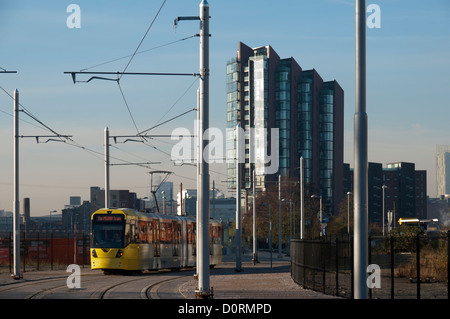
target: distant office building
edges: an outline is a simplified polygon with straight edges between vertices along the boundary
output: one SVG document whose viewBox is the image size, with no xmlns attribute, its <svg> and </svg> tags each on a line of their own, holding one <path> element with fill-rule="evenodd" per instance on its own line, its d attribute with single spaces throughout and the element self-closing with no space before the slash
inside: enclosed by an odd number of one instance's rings
<svg viewBox="0 0 450 319">
<path fill-rule="evenodd" d="M 445 196 L 446 195 L 450 195 L 450 146 L 444 145 L 436 145 L 436 183 L 437 197 Z"/>
<path fill-rule="evenodd" d="M 80 206 L 81 204 L 81 197 L 79 196 L 70 196 L 70 205 L 73 206 Z"/>
<path fill-rule="evenodd" d="M 177 194 L 177 215 L 183 215 L 185 214 L 191 216 L 195 216 L 196 214 L 197 189 L 183 189 L 181 193 L 179 191 Z"/>
<path fill-rule="evenodd" d="M 386 168 L 384 170 L 384 184 L 388 187 L 385 191 L 386 198 L 385 199 L 385 208 L 388 210 L 394 211 L 396 221 L 400 218 L 410 218 L 417 217 L 421 218 L 416 210 L 416 180 L 415 163 L 398 162 L 396 163 L 388 163 Z"/>
<path fill-rule="evenodd" d="M 26 224 L 30 222 L 30 198 L 24 198 L 23 201 L 23 223 Z"/>
<path fill-rule="evenodd" d="M 110 208 L 130 208 L 138 210 L 144 210 L 144 201 L 138 198 L 137 197 L 136 193 L 130 192 L 127 190 L 110 190 Z M 97 210 L 105 207 L 105 190 L 99 187 L 90 187 L 90 194 L 91 212 L 95 212 Z"/>
<path fill-rule="evenodd" d="M 163 198 L 163 193 L 164 191 L 164 196 L 166 201 L 170 201 L 173 200 L 173 182 L 169 182 L 165 181 L 167 182 L 162 183 L 156 193 L 156 198 L 157 196 L 158 203 L 161 203 Z"/>
<path fill-rule="evenodd" d="M 105 190 L 99 187 L 95 186 L 96 187 L 90 187 L 90 197 L 91 209 L 91 213 L 95 212 L 97 210 L 105 207 Z"/>
<path fill-rule="evenodd" d="M 375 163 L 369 162 L 368 165 L 368 213 L 370 222 L 376 222 L 381 223 L 382 219 L 382 211 L 383 175 L 383 169 L 381 163 Z"/>
<path fill-rule="evenodd" d="M 369 223 L 376 222 L 381 224 L 382 216 L 382 197 L 383 175 L 383 169 L 381 163 L 377 163 L 369 162 L 368 165 L 368 215 Z M 349 192 L 352 197 L 354 194 L 353 186 L 354 180 L 354 172 L 352 167 L 351 169 L 349 164 L 344 164 L 344 190 L 347 197 Z"/>
<path fill-rule="evenodd" d="M 91 203 L 85 200 L 82 205 L 75 205 L 68 208 L 62 210 L 62 228 L 70 232 L 76 231 L 78 233 L 89 233 L 91 225 Z"/>
<path fill-rule="evenodd" d="M 160 185 L 158 189 L 155 194 L 157 202 L 156 206 L 155 199 L 151 193 L 151 208 L 155 211 L 159 208 L 160 213 L 172 214 L 175 210 L 176 204 L 173 198 L 173 182 L 168 182 L 166 181 Z"/>
<path fill-rule="evenodd" d="M 344 93 L 337 81 L 324 82 L 315 69 L 303 71 L 294 58 L 281 59 L 271 46 L 251 48 L 240 42 L 236 57 L 228 61 L 226 70 L 227 82 L 227 171 L 229 188 L 236 188 L 236 146 L 235 134 L 232 130 L 238 125 L 246 132 L 256 128 L 254 136 L 246 135 L 245 140 L 245 163 L 239 164 L 243 180 L 242 189 L 250 189 L 254 169 L 256 173 L 256 188 L 264 190 L 278 180 L 278 176 L 294 178 L 299 178 L 299 158 L 304 157 L 304 169 L 305 189 L 311 194 L 320 194 L 329 214 L 335 212 L 344 195 L 343 186 L 343 129 Z M 278 128 L 278 140 L 274 141 L 279 147 L 277 156 L 271 151 L 276 149 L 272 142 L 272 128 Z M 274 160 L 278 162 L 278 171 L 268 173 L 268 167 L 274 164 Z M 266 129 L 266 133 L 262 134 L 259 129 Z M 272 163 L 266 163 L 272 158 Z"/>
<path fill-rule="evenodd" d="M 0 232 L 12 232 L 13 230 L 13 213 L 11 212 L 5 212 L 4 210 L 0 210 Z"/>
<path fill-rule="evenodd" d="M 427 217 L 427 195 L 426 170 L 415 170 L 415 163 L 400 162 L 392 163 L 388 163 L 386 168 L 382 168 L 382 164 L 368 162 L 368 214 L 369 222 L 381 223 L 383 214 L 382 208 L 383 198 L 383 185 L 386 186 L 384 194 L 385 210 L 385 221 L 387 218 L 387 212 L 392 210 L 396 222 L 401 218 L 418 218 L 423 219 Z M 353 169 L 346 169 L 345 183 L 345 189 L 353 193 Z"/>
</svg>

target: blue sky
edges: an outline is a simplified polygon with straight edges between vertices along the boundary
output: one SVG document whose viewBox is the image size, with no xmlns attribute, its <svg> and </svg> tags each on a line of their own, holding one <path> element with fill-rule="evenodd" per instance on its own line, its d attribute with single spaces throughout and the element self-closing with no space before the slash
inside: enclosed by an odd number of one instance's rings
<svg viewBox="0 0 450 319">
<path fill-rule="evenodd" d="M 76 143 L 99 153 L 92 153 L 61 143 L 37 144 L 34 139 L 21 139 L 20 198 L 31 197 L 32 215 L 48 214 L 50 210 L 60 210 L 72 194 L 89 201 L 89 186 L 104 186 L 103 133 L 105 126 L 109 127 L 112 135 L 135 134 L 136 130 L 116 82 L 100 81 L 73 84 L 71 78 L 62 72 L 84 69 L 133 53 L 163 1 L 83 0 L 61 1 L 1 0 L 0 5 L 0 33 L 2 44 L 0 67 L 10 70 L 18 70 L 18 74 L 0 74 L 0 86 L 11 94 L 17 88 L 20 93 L 20 102 L 39 119 L 59 133 L 72 135 Z M 435 144 L 449 144 L 450 105 L 448 101 L 450 64 L 450 3 L 446 0 L 414 1 L 398 0 L 367 0 L 366 4 L 378 4 L 381 10 L 381 29 L 367 29 L 367 110 L 369 118 L 369 161 L 384 163 L 403 161 L 416 163 L 416 169 L 428 170 L 428 195 L 435 196 Z M 210 69 L 210 125 L 224 130 L 226 125 L 225 62 L 235 56 L 239 40 L 252 47 L 270 44 L 282 58 L 293 56 L 304 70 L 315 68 L 324 80 L 336 79 L 345 91 L 345 162 L 353 164 L 353 116 L 355 108 L 355 37 L 354 0 L 227 1 L 210 0 Z M 198 81 L 190 77 L 129 77 L 121 78 L 120 84 L 138 130 L 143 130 L 195 107 Z M 136 55 L 126 70 L 138 72 L 198 72 L 198 37 Z M 146 50 L 198 34 L 198 22 L 182 21 L 174 32 L 173 21 L 177 16 L 198 16 L 199 0 L 167 0 L 140 48 Z M 113 144 L 111 155 L 130 162 L 159 161 L 163 164 L 151 166 L 154 170 L 167 169 L 175 172 L 170 179 L 178 190 L 181 181 L 185 187 L 195 188 L 195 167 L 175 167 L 168 156 L 174 141 L 160 139 L 152 141 L 150 146 L 139 143 Z M 0 209 L 12 210 L 13 155 L 12 150 L 12 99 L 0 90 Z M 111 171 L 111 188 L 126 188 L 136 192 L 141 197 L 148 196 L 150 180 L 147 169 L 131 166 L 112 166 Z M 154 130 L 153 134 L 170 134 L 176 126 L 192 129 L 196 113 L 192 112 Z M 73 2 L 81 7 L 81 29 L 68 29 L 66 7 Z M 48 131 L 30 124 L 35 122 L 21 113 L 20 135 L 46 135 Z M 211 165 L 211 179 L 225 191 L 225 165 Z M 122 71 L 130 59 L 126 58 L 88 70 L 93 71 Z"/>
</svg>

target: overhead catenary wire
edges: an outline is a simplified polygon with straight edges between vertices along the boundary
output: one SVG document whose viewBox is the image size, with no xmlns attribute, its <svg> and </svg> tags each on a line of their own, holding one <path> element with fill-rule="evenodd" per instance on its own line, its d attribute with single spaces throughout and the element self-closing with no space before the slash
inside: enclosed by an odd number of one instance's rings
<svg viewBox="0 0 450 319">
<path fill-rule="evenodd" d="M 67 135 L 63 135 L 58 133 L 30 112 L 23 104 L 19 103 L 22 108 L 22 112 L 41 125 L 42 126 L 35 125 L 34 123 L 28 122 L 30 124 L 42 129 L 50 131 L 52 133 L 67 145 L 81 149 L 87 152 L 102 161 L 104 161 L 103 155 L 104 156 L 103 152 L 96 151 L 82 145 L 78 143 L 72 138 L 68 137 Z M 127 163 L 129 164 L 132 162 L 116 157 L 110 157 L 123 163 Z M 8 96 L 14 99 L 14 97 L 10 94 L 0 85 L 0 89 L 4 91 Z M 150 167 L 147 165 L 137 165 L 147 168 Z M 7 112 L 1 111 L 8 115 L 13 116 Z M 31 136 L 26 136 L 29 137 Z M 32 136 L 35 137 L 37 136 Z"/>
<path fill-rule="evenodd" d="M 153 25 L 166 2 L 166 0 L 164 0 L 155 16 L 152 21 L 150 25 L 138 45 L 131 57 L 124 69 L 123 72 L 125 72 L 135 56 L 143 42 Z M 119 78 L 119 81 L 122 76 L 122 74 Z"/>
<path fill-rule="evenodd" d="M 136 122 L 132 114 L 129 106 L 122 89 L 120 85 L 120 81 L 117 81 L 117 82 L 120 92 L 125 104 L 132 121 L 135 128 L 138 134 L 139 134 L 139 130 L 137 126 Z"/>
<path fill-rule="evenodd" d="M 22 112 L 38 123 L 44 128 L 54 134 L 54 135 L 62 140 L 62 138 L 64 138 L 70 140 L 70 137 L 66 135 L 63 135 L 58 133 L 47 125 L 45 124 L 29 111 L 23 104 L 19 102 L 19 106 L 22 107 Z M 14 97 L 1 86 L 0 85 L 0 89 L 5 93 L 13 100 L 14 100 Z"/>
<path fill-rule="evenodd" d="M 154 126 L 139 133 L 140 134 L 147 132 L 159 126 L 168 122 L 169 121 L 165 121 L 164 123 L 159 124 L 162 119 L 175 107 L 178 103 L 187 93 L 193 86 L 198 80 L 198 78 L 196 78 L 188 87 L 182 94 L 173 104 L 160 119 L 156 122 Z M 188 113 L 194 110 L 193 108 L 192 110 L 185 112 L 182 114 L 180 116 Z M 178 116 L 175 117 L 170 120 L 180 117 Z"/>
<path fill-rule="evenodd" d="M 67 137 L 65 143 L 67 145 L 84 150 L 91 155 L 104 162 L 104 153 L 99 151 L 94 150 L 84 146 L 78 143 L 72 138 Z M 23 112 L 42 126 L 42 127 L 35 124 L 22 119 L 21 120 L 41 129 L 48 130 L 56 135 L 61 139 L 66 136 L 58 133 L 40 120 L 21 104 L 20 105 L 25 111 Z M 172 154 L 161 149 L 154 145 L 153 145 L 146 141 L 143 141 L 145 145 L 165 155 L 170 157 L 172 161 L 176 161 L 178 159 L 172 159 Z M 191 109 L 175 117 L 148 129 L 146 131 L 153 129 L 158 126 L 162 125 L 174 119 L 193 111 L 196 109 Z M 131 165 L 131 162 L 117 157 L 111 156 L 111 158 L 120 162 Z M 193 178 L 191 178 L 174 173 L 175 176 L 192 180 L 196 180 Z M 1 89 L 9 96 L 13 98 L 4 88 L 0 86 L 0 90 Z M 212 172 L 225 176 L 227 175 L 217 171 L 211 170 Z M 147 165 L 141 165 L 136 165 L 146 168 L 151 168 Z M 10 116 L 13 115 L 9 113 L 1 110 L 0 111 Z M 181 98 L 179 98 L 172 107 L 176 105 Z M 125 151 L 117 147 L 115 148 L 124 152 Z M 125 152 L 132 155 L 130 152 Z M 145 160 L 142 156 L 140 158 Z M 189 88 L 192 87 L 192 83 Z M 164 142 L 160 140 L 156 141 Z"/>
<path fill-rule="evenodd" d="M 168 43 L 153 47 L 152 48 L 137 52 L 134 54 L 136 55 L 144 53 L 161 48 L 181 42 L 198 36 L 200 35 L 196 34 L 191 36 L 169 42 Z M 127 58 L 131 57 L 134 55 L 132 54 L 125 56 L 118 58 L 117 58 L 104 62 L 88 67 L 79 70 L 82 72 L 105 65 Z"/>
</svg>

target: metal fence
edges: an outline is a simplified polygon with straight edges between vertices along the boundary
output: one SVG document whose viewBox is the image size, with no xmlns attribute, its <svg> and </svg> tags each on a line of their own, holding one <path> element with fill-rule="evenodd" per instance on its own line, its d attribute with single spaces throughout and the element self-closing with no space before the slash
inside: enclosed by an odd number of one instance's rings
<svg viewBox="0 0 450 319">
<path fill-rule="evenodd" d="M 372 282 L 373 288 L 368 289 L 369 299 L 449 299 L 449 264 L 450 254 L 449 247 L 450 231 L 446 233 L 418 235 L 406 242 L 394 236 L 382 237 L 369 237 L 368 264 L 377 266 L 378 282 Z M 292 239 L 291 244 L 291 278 L 302 287 L 346 298 L 353 298 L 353 239 L 346 237 L 323 237 L 318 240 L 306 240 Z M 371 273 L 367 273 L 368 277 L 373 277 Z"/>
<path fill-rule="evenodd" d="M 90 261 L 90 239 L 88 234 L 77 234 L 74 237 L 73 233 L 29 233 L 21 232 L 20 237 L 20 264 L 22 272 L 37 270 L 43 270 L 64 269 L 70 264 L 77 264 L 81 266 L 89 265 Z M 0 271 L 5 272 L 12 272 L 14 256 L 12 233 L 0 233 Z"/>
</svg>

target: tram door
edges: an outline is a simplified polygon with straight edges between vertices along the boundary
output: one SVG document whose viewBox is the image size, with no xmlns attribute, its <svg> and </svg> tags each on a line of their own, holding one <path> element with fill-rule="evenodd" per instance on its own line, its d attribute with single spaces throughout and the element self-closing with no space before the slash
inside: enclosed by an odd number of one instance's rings
<svg viewBox="0 0 450 319">
<path fill-rule="evenodd" d="M 160 255 L 160 223 L 158 219 L 154 219 L 156 220 L 153 220 L 154 225 L 153 229 L 154 229 L 153 235 L 154 251 L 154 255 L 155 257 L 159 257 Z"/>
<path fill-rule="evenodd" d="M 172 230 L 173 234 L 172 239 L 173 243 L 172 248 L 173 246 L 173 256 L 178 256 L 179 252 L 180 237 L 180 231 L 181 231 L 179 223 L 176 221 L 172 221 Z"/>
</svg>

